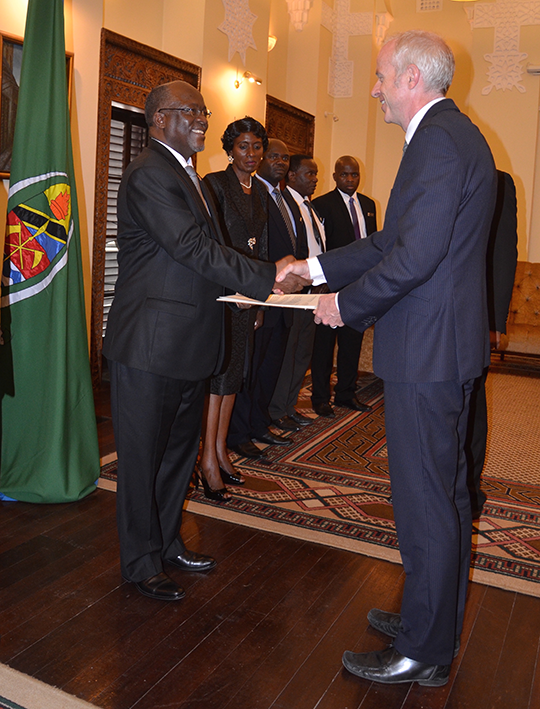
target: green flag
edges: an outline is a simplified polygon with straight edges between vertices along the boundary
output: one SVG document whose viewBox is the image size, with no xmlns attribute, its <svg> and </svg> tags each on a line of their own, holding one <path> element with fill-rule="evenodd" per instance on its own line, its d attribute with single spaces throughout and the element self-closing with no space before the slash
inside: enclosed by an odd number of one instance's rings
<svg viewBox="0 0 540 709">
<path fill-rule="evenodd" d="M 77 500 L 91 492 L 99 475 L 99 454 L 89 364 L 84 304 L 77 203 L 73 169 L 66 72 L 63 0 L 29 0 L 23 50 L 20 86 L 12 160 L 2 280 L 2 327 L 4 344 L 0 345 L 1 419 L 1 450 L 0 491 L 6 497 L 29 502 L 65 502 Z"/>
</svg>

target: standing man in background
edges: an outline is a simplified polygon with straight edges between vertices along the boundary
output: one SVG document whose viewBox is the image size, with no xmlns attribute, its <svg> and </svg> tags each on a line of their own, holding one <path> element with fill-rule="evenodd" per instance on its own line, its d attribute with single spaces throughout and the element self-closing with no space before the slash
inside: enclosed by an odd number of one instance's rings
<svg viewBox="0 0 540 709">
<path fill-rule="evenodd" d="M 374 324 L 374 372 L 383 379 L 387 446 L 395 520 L 401 556 L 406 576 L 400 614 L 372 609 L 368 615 L 370 625 L 396 639 L 387 650 L 365 653 L 344 652 L 343 665 L 358 677 L 387 684 L 416 681 L 425 686 L 442 686 L 448 682 L 452 659 L 459 648 L 469 575 L 472 524 L 465 447 L 470 395 L 475 381 L 490 360 L 486 292 L 486 249 L 495 202 L 496 176 L 491 151 L 477 127 L 445 95 L 452 81 L 455 65 L 451 48 L 436 34 L 411 30 L 390 38 L 379 53 L 372 97 L 379 99 L 386 123 L 398 124 L 406 132 L 403 155 L 388 203 L 383 229 L 368 238 L 283 269 L 326 282 L 334 293 L 320 296 L 315 319 L 334 328 L 347 324 L 361 331 Z"/>
<path fill-rule="evenodd" d="M 269 413 L 274 425 L 283 430 L 297 431 L 302 426 L 310 424 L 310 419 L 297 411 L 295 407 L 303 381 L 311 360 L 316 327 L 311 310 L 292 309 L 292 326 L 290 330 L 286 349 L 279 376 L 269 408 Z M 321 255 L 325 249 L 325 235 L 323 223 L 309 200 L 316 188 L 318 169 L 316 162 L 308 155 L 296 154 L 291 157 L 289 169 L 286 178 L 287 186 L 284 191 L 284 198 L 292 209 L 297 208 L 300 212 L 306 233 L 309 257 Z M 309 287 L 304 290 L 314 292 Z"/>
<path fill-rule="evenodd" d="M 336 339 L 338 344 L 337 361 L 337 380 L 334 390 L 334 404 L 361 412 L 371 411 L 371 407 L 359 401 L 356 396 L 356 388 L 358 365 L 363 337 L 363 333 L 346 325 L 338 329 L 333 329 L 320 323 L 316 328 L 311 370 L 312 380 L 312 407 L 319 416 L 334 417 L 334 412 L 330 404 L 330 380 L 333 367 Z M 360 183 L 360 170 L 358 161 L 352 156 L 342 156 L 336 161 L 333 177 L 336 184 L 335 189 L 313 200 L 313 205 L 324 220 L 327 251 L 352 243 L 356 240 L 365 238 L 376 231 L 376 208 L 373 200 L 357 191 Z"/>
<path fill-rule="evenodd" d="M 497 170 L 497 199 L 489 237 L 487 253 L 487 295 L 491 350 L 498 350 L 500 343 L 500 335 L 506 333 L 506 323 L 512 295 L 517 261 L 517 204 L 515 184 L 510 174 Z M 485 386 L 489 367 L 486 367 L 481 375 L 475 382 L 471 398 L 466 450 L 469 466 L 468 483 L 470 493 L 473 519 L 478 519 L 481 515 L 487 496 L 481 488 L 481 476 L 485 461 L 488 429 L 488 418 Z"/>
</svg>

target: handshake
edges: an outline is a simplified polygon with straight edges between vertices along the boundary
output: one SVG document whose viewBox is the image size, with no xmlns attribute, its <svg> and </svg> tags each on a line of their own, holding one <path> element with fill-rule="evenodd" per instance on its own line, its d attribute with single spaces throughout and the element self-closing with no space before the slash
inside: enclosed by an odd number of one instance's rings
<svg viewBox="0 0 540 709">
<path fill-rule="evenodd" d="M 285 294 L 296 292 L 312 282 L 307 261 L 303 260 L 297 261 L 291 256 L 287 256 L 276 263 L 276 282 L 273 288 L 273 292 L 277 294 Z M 344 325 L 340 312 L 337 305 L 336 293 L 328 293 L 319 296 L 317 308 L 314 312 L 314 319 L 316 324 L 328 325 L 333 329 Z"/>
<path fill-rule="evenodd" d="M 272 289 L 273 293 L 281 295 L 295 293 L 300 291 L 305 287 L 311 285 L 312 281 L 310 277 L 306 261 L 296 261 L 292 255 L 289 255 L 276 262 L 276 281 Z"/>
</svg>

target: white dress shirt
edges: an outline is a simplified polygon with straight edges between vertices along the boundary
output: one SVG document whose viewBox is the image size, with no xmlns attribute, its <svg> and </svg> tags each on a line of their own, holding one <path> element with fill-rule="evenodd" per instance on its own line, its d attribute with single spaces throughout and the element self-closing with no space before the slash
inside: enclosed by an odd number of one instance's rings
<svg viewBox="0 0 540 709">
<path fill-rule="evenodd" d="M 315 257 L 319 255 L 323 252 L 315 236 L 311 215 L 312 214 L 309 208 L 304 202 L 306 198 L 289 186 L 287 187 L 298 206 L 304 222 L 306 231 L 309 257 Z M 315 213 L 313 216 L 316 221 L 318 229 L 324 244 L 325 242 L 324 225 Z"/>
<path fill-rule="evenodd" d="M 187 165 L 193 166 L 191 157 L 186 160 L 181 154 L 165 143 L 157 139 L 152 137 L 152 139 L 159 143 L 168 149 L 185 169 Z"/>
<path fill-rule="evenodd" d="M 358 220 L 360 231 L 360 238 L 364 239 L 368 236 L 365 221 L 365 219 L 356 191 L 352 196 L 353 200 L 353 203 Z M 350 209 L 350 202 L 351 196 L 345 193 L 338 189 L 338 192 L 344 200 L 349 216 L 352 220 Z"/>
</svg>

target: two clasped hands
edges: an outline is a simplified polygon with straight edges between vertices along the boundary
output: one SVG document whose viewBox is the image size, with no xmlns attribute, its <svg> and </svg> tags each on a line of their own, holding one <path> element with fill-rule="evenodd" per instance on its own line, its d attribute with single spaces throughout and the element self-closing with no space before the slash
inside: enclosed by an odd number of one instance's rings
<svg viewBox="0 0 540 709">
<path fill-rule="evenodd" d="M 277 275 L 273 290 L 274 293 L 281 294 L 297 292 L 307 285 L 311 285 L 312 281 L 307 260 L 294 260 L 292 256 L 287 256 L 276 263 Z M 314 313 L 315 323 L 327 325 L 333 328 L 344 326 L 340 313 L 336 304 L 336 293 L 329 293 L 319 295 L 318 305 Z"/>
</svg>

